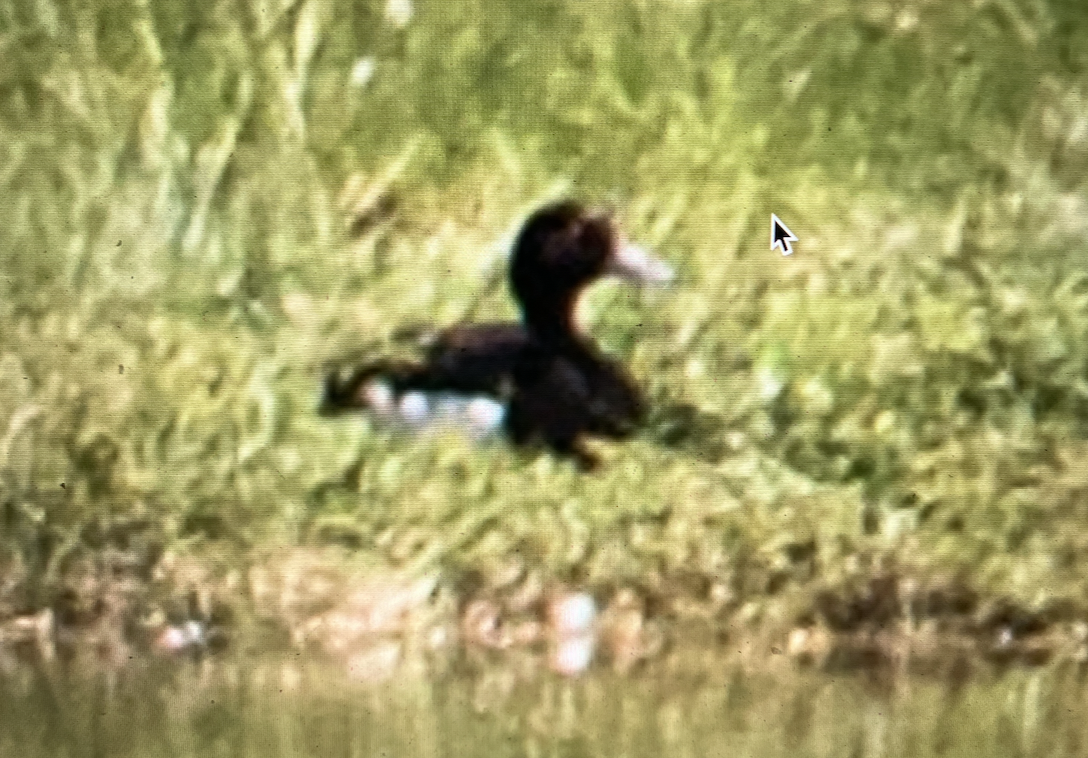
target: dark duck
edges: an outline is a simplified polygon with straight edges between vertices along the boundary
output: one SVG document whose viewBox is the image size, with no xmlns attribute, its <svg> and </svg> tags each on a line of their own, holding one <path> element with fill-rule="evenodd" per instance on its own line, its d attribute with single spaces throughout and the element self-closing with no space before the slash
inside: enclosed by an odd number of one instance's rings
<svg viewBox="0 0 1088 758">
<path fill-rule="evenodd" d="M 577 202 L 562 202 L 539 209 L 524 224 L 515 242 L 508 279 L 521 313 L 521 322 L 459 325 L 438 333 L 418 361 L 377 360 L 350 371 L 334 370 L 326 379 L 321 409 L 326 415 L 361 408 L 409 426 L 422 426 L 443 418 L 465 422 L 479 436 L 501 428 L 518 445 L 542 444 L 558 454 L 573 458 L 584 469 L 594 468 L 596 460 L 583 444 L 587 436 L 621 439 L 630 436 L 645 418 L 646 404 L 635 381 L 621 364 L 602 353 L 592 339 L 578 330 L 574 318 L 578 298 L 589 285 L 604 276 L 615 276 L 637 282 L 665 283 L 673 277 L 670 267 L 622 238 L 608 215 L 594 215 Z"/>
</svg>

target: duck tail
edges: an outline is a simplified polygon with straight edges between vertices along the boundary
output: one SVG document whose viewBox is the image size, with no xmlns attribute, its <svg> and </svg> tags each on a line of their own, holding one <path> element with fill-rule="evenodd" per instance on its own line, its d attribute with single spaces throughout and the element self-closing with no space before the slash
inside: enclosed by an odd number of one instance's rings
<svg viewBox="0 0 1088 758">
<path fill-rule="evenodd" d="M 427 369 L 417 363 L 382 359 L 349 370 L 341 367 L 333 368 L 326 374 L 318 407 L 318 415 L 332 416 L 347 412 L 366 409 L 379 410 L 374 408 L 375 394 L 366 390 L 373 385 L 379 385 L 383 393 L 398 393 L 408 389 L 427 389 L 429 385 Z"/>
<path fill-rule="evenodd" d="M 361 382 L 357 380 L 354 373 L 345 377 L 342 371 L 333 368 L 326 375 L 322 386 L 322 390 L 318 406 L 318 414 L 322 416 L 334 416 L 360 406 L 356 400 Z"/>
</svg>

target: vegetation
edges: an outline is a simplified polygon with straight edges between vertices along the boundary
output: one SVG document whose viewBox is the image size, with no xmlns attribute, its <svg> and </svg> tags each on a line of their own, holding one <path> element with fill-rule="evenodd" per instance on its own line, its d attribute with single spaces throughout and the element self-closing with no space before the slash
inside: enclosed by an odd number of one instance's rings
<svg viewBox="0 0 1088 758">
<path fill-rule="evenodd" d="M 1080 603 L 1088 585 L 1088 192 L 1088 10 L 1075 0 L 788 2 L 661 0 L 538 3 L 308 0 L 0 1 L 0 430 L 0 610 L 11 616 L 59 602 L 76 568 L 112 555 L 136 575 L 152 580 L 164 557 L 197 556 L 226 571 L 284 545 L 342 544 L 362 560 L 488 582 L 512 561 L 550 580 L 717 600 L 724 614 L 794 619 L 810 611 L 834 626 L 836 598 L 864 596 L 875 577 L 971 592 L 1033 611 Z M 660 410 L 637 441 L 608 448 L 603 473 L 586 477 L 564 462 L 450 436 L 404 438 L 357 418 L 330 421 L 314 414 L 323 365 L 393 346 L 404 326 L 513 315 L 501 278 L 512 231 L 532 207 L 562 194 L 616 207 L 624 229 L 678 265 L 682 279 L 671 291 L 636 293 L 601 284 L 581 312 L 582 321 L 641 378 Z M 767 252 L 772 210 L 801 238 L 789 259 Z"/>
</svg>

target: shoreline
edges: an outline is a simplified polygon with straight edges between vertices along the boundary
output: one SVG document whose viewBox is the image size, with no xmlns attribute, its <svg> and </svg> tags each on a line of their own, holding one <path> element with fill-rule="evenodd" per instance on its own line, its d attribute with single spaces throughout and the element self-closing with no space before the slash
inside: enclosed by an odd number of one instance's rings
<svg viewBox="0 0 1088 758">
<path fill-rule="evenodd" d="M 409 662 L 438 657 L 480 656 L 498 663 L 516 659 L 573 678 L 602 665 L 624 676 L 680 651 L 695 651 L 756 669 L 788 665 L 830 673 L 915 674 L 960 680 L 981 672 L 1088 662 L 1088 612 L 1069 603 L 1054 602 L 1034 610 L 1016 604 L 1007 597 L 987 597 L 959 582 L 928 582 L 887 573 L 836 588 L 795 586 L 764 597 L 737 598 L 710 577 L 666 581 L 654 589 L 632 583 L 590 586 L 545 577 L 539 570 L 509 567 L 505 575 L 482 576 L 360 565 L 359 558 L 339 549 L 288 548 L 251 563 L 247 571 L 230 570 L 215 578 L 196 558 L 166 557 L 148 582 L 124 575 L 83 581 L 84 597 L 67 588 L 45 607 L 0 616 L 0 655 L 39 658 L 90 656 L 106 667 L 120 667 L 142 655 L 203 657 L 234 649 L 318 654 L 361 679 L 383 681 Z"/>
</svg>

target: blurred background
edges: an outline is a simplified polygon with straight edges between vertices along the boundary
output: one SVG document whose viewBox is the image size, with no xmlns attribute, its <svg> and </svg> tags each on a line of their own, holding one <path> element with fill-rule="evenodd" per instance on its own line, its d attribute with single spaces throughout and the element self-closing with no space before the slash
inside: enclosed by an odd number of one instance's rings
<svg viewBox="0 0 1088 758">
<path fill-rule="evenodd" d="M 482 702 L 537 676 L 549 709 L 510 726 L 578 755 L 602 752 L 615 728 L 581 734 L 574 699 L 631 691 L 622 677 L 563 691 L 530 653 L 564 629 L 567 600 L 596 619 L 589 670 L 636 672 L 642 664 L 705 672 L 736 659 L 794 682 L 805 704 L 828 670 L 975 672 L 1013 667 L 1022 678 L 977 695 L 978 711 L 963 715 L 997 744 L 945 724 L 872 720 L 854 704 L 856 755 L 925 754 L 963 739 L 964 755 L 1077 755 L 1088 732 L 1060 715 L 1081 694 L 1042 677 L 1077 669 L 1088 650 L 1088 270 L 1088 8 L 1077 0 L 886 1 L 508 0 L 0 0 L 0 650 L 32 648 L 39 659 L 90 646 L 113 672 L 142 649 L 205 651 L 213 639 L 265 649 L 304 649 L 358 679 L 382 679 L 425 658 L 493 654 Z M 657 411 L 634 442 L 602 446 L 603 471 L 585 476 L 566 462 L 452 434 L 411 438 L 359 417 L 330 420 L 315 414 L 324 366 L 387 351 L 406 326 L 514 316 L 502 276 L 517 225 L 542 202 L 568 196 L 615 210 L 621 227 L 680 271 L 672 289 L 637 292 L 602 283 L 587 296 L 579 321 L 639 378 Z M 841 754 L 839 738 L 809 734 L 827 719 L 783 699 L 775 732 L 707 717 L 708 741 L 753 729 L 755 754 Z M 53 674 L 17 680 L 77 725 L 21 732 L 19 747 L 113 726 L 40 690 Z M 659 697 L 615 713 L 649 713 L 662 746 L 686 745 L 680 707 Z M 767 250 L 772 211 L 801 239 L 788 259 Z M 741 677 L 714 690 L 733 709 L 757 690 Z M 951 684 L 940 684 L 914 712 L 933 718 Z M 295 737 L 256 749 L 295 754 Z M 627 755 L 659 743 L 632 739 Z"/>
</svg>

